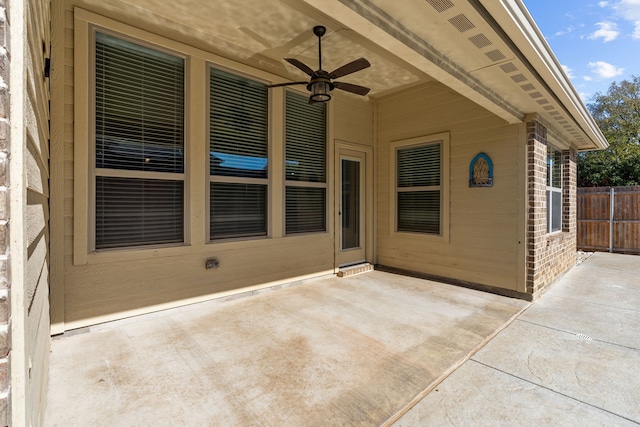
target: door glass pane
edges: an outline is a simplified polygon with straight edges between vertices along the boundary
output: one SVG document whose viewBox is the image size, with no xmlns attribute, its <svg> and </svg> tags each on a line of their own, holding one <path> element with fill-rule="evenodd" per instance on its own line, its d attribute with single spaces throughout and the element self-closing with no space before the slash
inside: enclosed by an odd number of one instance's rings
<svg viewBox="0 0 640 427">
<path fill-rule="evenodd" d="M 341 211 L 342 215 L 342 250 L 360 247 L 360 162 L 342 159 L 342 207 Z"/>
</svg>

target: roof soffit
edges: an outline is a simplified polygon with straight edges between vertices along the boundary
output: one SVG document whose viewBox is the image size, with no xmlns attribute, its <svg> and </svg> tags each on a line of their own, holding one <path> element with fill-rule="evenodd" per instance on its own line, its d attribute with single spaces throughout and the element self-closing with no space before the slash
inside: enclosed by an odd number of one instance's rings
<svg viewBox="0 0 640 427">
<path fill-rule="evenodd" d="M 506 26 L 514 32 L 532 33 L 528 29 L 518 27 L 516 17 L 506 14 L 495 17 L 477 0 L 405 0 L 401 2 L 381 0 L 304 0 L 316 7 L 322 7 L 334 17 L 438 80 L 512 123 L 521 121 L 525 113 L 537 112 L 577 149 L 591 149 L 601 147 L 604 139 L 559 65 L 552 69 L 539 71 L 537 65 L 532 65 L 528 56 L 545 57 L 548 64 L 558 64 L 544 40 L 538 47 L 540 51 L 523 53 L 502 27 Z M 368 23 L 357 22 L 349 13 L 357 15 Z M 501 3 L 493 0 L 487 3 Z"/>
</svg>

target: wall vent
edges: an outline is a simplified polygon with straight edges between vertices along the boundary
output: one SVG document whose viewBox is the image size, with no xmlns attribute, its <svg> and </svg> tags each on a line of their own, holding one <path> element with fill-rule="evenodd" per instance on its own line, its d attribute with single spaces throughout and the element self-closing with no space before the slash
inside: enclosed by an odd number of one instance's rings
<svg viewBox="0 0 640 427">
<path fill-rule="evenodd" d="M 516 74 L 518 75 L 511 76 L 512 80 L 517 83 L 520 83 L 527 80 L 525 76 L 522 74 Z"/>
<path fill-rule="evenodd" d="M 561 113 L 557 111 L 553 111 L 555 112 L 551 112 L 550 115 L 555 116 L 559 116 Z"/>
<path fill-rule="evenodd" d="M 547 106 L 545 106 L 544 109 L 548 111 L 552 110 L 556 107 L 549 105 Z"/>
<path fill-rule="evenodd" d="M 486 56 L 490 59 L 495 62 L 506 59 L 506 57 L 503 53 L 496 49 L 496 50 L 491 51 L 486 53 Z"/>
<path fill-rule="evenodd" d="M 475 28 L 475 26 L 464 14 L 460 14 L 452 18 L 448 21 L 457 29 L 462 33 Z"/>
<path fill-rule="evenodd" d="M 530 91 L 535 89 L 535 86 L 532 84 L 526 84 L 521 86 L 521 88 L 525 91 Z"/>
<path fill-rule="evenodd" d="M 426 0 L 426 2 L 430 4 L 434 9 L 440 13 L 441 13 L 453 7 L 454 7 L 454 5 L 451 1 L 447 0 Z"/>
<path fill-rule="evenodd" d="M 541 99 L 543 100 L 539 100 L 536 102 L 540 105 L 544 105 L 549 104 L 549 101 L 545 99 Z"/>
<path fill-rule="evenodd" d="M 516 66 L 512 63 L 505 63 L 507 64 L 500 65 L 500 67 L 505 73 L 509 73 L 514 72 L 518 70 Z"/>
<path fill-rule="evenodd" d="M 477 48 L 481 49 L 488 46 L 492 44 L 492 42 L 483 34 L 479 34 L 469 38 L 469 39 Z"/>
<path fill-rule="evenodd" d="M 543 95 L 539 92 L 534 92 L 529 94 L 530 97 L 534 98 L 534 99 L 543 97 Z"/>
</svg>

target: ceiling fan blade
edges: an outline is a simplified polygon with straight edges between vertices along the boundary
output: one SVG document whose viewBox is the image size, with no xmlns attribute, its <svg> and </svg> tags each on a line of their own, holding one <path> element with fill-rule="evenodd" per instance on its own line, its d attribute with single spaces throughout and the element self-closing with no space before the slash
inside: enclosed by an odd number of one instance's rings
<svg viewBox="0 0 640 427">
<path fill-rule="evenodd" d="M 269 85 L 268 84 L 267 88 L 281 87 L 284 86 L 297 85 L 302 84 L 306 85 L 310 82 L 304 81 L 299 81 L 297 82 L 290 82 L 277 84 Z"/>
<path fill-rule="evenodd" d="M 360 58 L 353 61 L 338 68 L 329 74 L 331 79 L 336 79 L 361 70 L 370 67 L 369 61 L 364 58 Z"/>
<path fill-rule="evenodd" d="M 359 95 L 364 96 L 368 94 L 370 90 L 370 88 L 353 84 L 341 82 L 333 82 L 334 87 L 338 89 Z"/>
<path fill-rule="evenodd" d="M 312 77 L 316 74 L 315 73 L 310 67 L 298 60 L 294 58 L 283 58 L 292 65 L 296 67 L 307 74 Z"/>
</svg>

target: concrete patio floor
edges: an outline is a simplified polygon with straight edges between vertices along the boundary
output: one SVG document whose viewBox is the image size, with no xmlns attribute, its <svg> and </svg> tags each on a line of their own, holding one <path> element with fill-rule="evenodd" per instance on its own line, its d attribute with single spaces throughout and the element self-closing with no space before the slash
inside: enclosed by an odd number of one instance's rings
<svg viewBox="0 0 640 427">
<path fill-rule="evenodd" d="M 230 301 L 214 301 L 97 326 L 53 340 L 46 426 L 162 426 L 167 425 L 248 426 L 378 425 L 413 426 L 509 426 L 640 425 L 640 256 L 597 253 L 568 273 L 534 304 L 448 285 L 376 271 L 347 278 L 323 278 L 292 287 Z"/>
<path fill-rule="evenodd" d="M 52 345 L 46 426 L 236 426 L 379 425 L 394 420 L 427 393 L 431 387 L 446 377 L 528 306 L 526 302 L 454 286 L 376 271 L 346 278 L 322 278 L 291 287 L 224 302 L 214 301 L 101 325 L 54 339 Z"/>
</svg>

